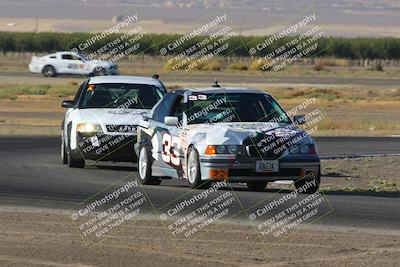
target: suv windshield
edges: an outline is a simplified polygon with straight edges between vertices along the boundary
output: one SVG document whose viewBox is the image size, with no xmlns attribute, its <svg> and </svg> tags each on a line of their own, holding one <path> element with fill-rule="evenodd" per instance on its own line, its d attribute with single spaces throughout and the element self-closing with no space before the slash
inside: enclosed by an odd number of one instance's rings
<svg viewBox="0 0 400 267">
<path fill-rule="evenodd" d="M 163 94 L 159 87 L 153 85 L 139 84 L 108 83 L 107 83 L 102 84 L 89 84 L 82 94 L 79 104 L 79 108 L 119 108 L 142 109 L 151 109 L 163 96 Z"/>
<path fill-rule="evenodd" d="M 208 123 L 229 122 L 267 122 L 271 121 L 285 123 L 290 123 L 290 120 L 284 111 L 273 98 L 265 94 L 239 93 L 230 93 L 226 94 L 225 93 L 209 95 L 205 94 L 193 95 L 189 97 L 189 108 L 186 112 L 188 124 Z"/>
</svg>

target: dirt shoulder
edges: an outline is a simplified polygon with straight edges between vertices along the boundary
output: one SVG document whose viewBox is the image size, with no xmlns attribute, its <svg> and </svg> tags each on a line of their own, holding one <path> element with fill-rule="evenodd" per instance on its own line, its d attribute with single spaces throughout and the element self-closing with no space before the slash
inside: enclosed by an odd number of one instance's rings
<svg viewBox="0 0 400 267">
<path fill-rule="evenodd" d="M 400 192 L 400 168 L 399 164 L 400 157 L 396 156 L 385 156 L 383 157 L 372 157 L 354 158 L 330 160 L 323 160 L 321 163 L 322 168 L 321 173 L 322 175 L 321 190 L 325 192 L 341 191 L 365 193 L 380 194 Z"/>
<path fill-rule="evenodd" d="M 301 266 L 319 265 L 332 266 L 394 266 L 400 256 L 400 232 L 373 231 L 327 227 L 308 227 L 294 231 L 287 239 L 266 246 L 257 240 L 258 235 L 253 227 L 239 224 L 225 225 L 212 229 L 202 239 L 183 241 L 183 247 L 173 245 L 167 235 L 167 231 L 159 221 L 148 219 L 131 222 L 107 236 L 106 240 L 92 247 L 84 243 L 68 215 L 60 212 L 0 211 L 0 266 L 7 266 L 194 266 L 290 266 L 294 265 Z"/>
</svg>

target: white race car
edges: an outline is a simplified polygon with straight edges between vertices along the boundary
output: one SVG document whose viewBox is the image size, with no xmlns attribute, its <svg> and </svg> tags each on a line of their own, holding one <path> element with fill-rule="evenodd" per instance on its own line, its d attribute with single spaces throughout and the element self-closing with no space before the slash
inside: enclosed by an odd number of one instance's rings
<svg viewBox="0 0 400 267">
<path fill-rule="evenodd" d="M 162 179 L 168 177 L 187 181 L 192 188 L 207 187 L 213 182 L 226 179 L 230 182 L 246 183 L 249 189 L 262 192 L 268 183 L 283 180 L 293 180 L 295 187 L 305 193 L 313 193 L 317 191 L 320 183 L 320 160 L 314 140 L 303 130 L 297 126 L 305 122 L 305 116 L 297 115 L 292 120 L 274 98 L 263 91 L 246 88 L 223 88 L 216 84 L 214 88 L 180 89 L 169 92 L 153 109 L 151 116 L 143 120 L 140 125 L 135 150 L 138 155 L 139 180 L 142 184 L 159 185 Z"/>
<path fill-rule="evenodd" d="M 82 83 L 75 96 L 74 100 L 62 102 L 62 107 L 68 108 L 62 125 L 61 140 L 61 154 L 62 162 L 72 167 L 84 168 L 86 159 L 100 161 L 123 161 L 134 162 L 136 157 L 134 150 L 134 144 L 136 143 L 137 127 L 140 121 L 149 114 L 152 108 L 166 93 L 166 89 L 157 76 L 149 77 L 119 76 L 103 76 L 90 78 Z"/>
<path fill-rule="evenodd" d="M 33 56 L 29 65 L 29 70 L 34 73 L 42 74 L 46 77 L 54 77 L 60 74 L 65 75 L 89 75 L 93 76 L 102 75 L 118 75 L 118 66 L 113 63 L 108 61 L 92 60 L 88 60 L 83 56 L 79 54 L 71 52 L 65 51 L 67 52 L 59 52 L 41 57 Z"/>
</svg>

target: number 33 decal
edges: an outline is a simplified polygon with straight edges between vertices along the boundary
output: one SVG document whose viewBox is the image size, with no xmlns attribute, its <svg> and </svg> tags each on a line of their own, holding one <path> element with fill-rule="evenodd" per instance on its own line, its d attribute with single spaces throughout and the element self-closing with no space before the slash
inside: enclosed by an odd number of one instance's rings
<svg viewBox="0 0 400 267">
<path fill-rule="evenodd" d="M 179 138 L 176 136 L 171 136 L 170 134 L 166 133 L 163 135 L 162 142 L 162 157 L 163 161 L 167 163 L 171 163 L 174 165 L 179 166 L 180 164 L 179 154 L 180 142 Z"/>
</svg>

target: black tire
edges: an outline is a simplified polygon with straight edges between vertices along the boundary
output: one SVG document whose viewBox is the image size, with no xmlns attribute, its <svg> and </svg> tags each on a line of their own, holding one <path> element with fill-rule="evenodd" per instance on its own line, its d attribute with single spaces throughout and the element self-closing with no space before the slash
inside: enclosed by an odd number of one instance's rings
<svg viewBox="0 0 400 267">
<path fill-rule="evenodd" d="M 138 160 L 138 164 L 139 182 L 144 185 L 158 185 L 161 183 L 161 179 L 159 177 L 155 177 L 151 175 L 151 163 L 150 154 L 147 148 L 144 145 L 140 147 L 139 151 Z"/>
<path fill-rule="evenodd" d="M 68 162 L 67 153 L 65 144 L 64 131 L 62 131 L 61 134 L 61 143 L 60 147 L 61 157 L 62 164 L 67 164 Z"/>
<path fill-rule="evenodd" d="M 67 163 L 69 167 L 74 168 L 84 168 L 85 164 L 85 160 L 79 155 L 77 154 L 80 154 L 73 151 L 70 148 L 66 151 L 68 151 L 67 156 Z"/>
<path fill-rule="evenodd" d="M 315 186 L 308 187 L 308 188 L 300 193 L 305 194 L 312 194 L 318 191 L 321 179 L 321 177 L 320 168 L 317 177 L 309 177 L 311 178 L 306 177 L 300 180 L 294 182 L 295 187 L 298 189 L 305 185 L 307 181 L 308 182 L 314 180 L 316 181 Z"/>
<path fill-rule="evenodd" d="M 54 67 L 50 65 L 48 65 L 43 68 L 42 73 L 45 77 L 56 77 L 57 75 L 56 71 Z"/>
<path fill-rule="evenodd" d="M 95 68 L 95 70 L 93 72 L 93 76 L 106 76 L 107 74 L 106 70 L 104 68 L 100 68 L 100 69 Z"/>
<path fill-rule="evenodd" d="M 205 189 L 211 186 L 211 181 L 202 181 L 201 179 L 200 164 L 199 155 L 196 149 L 192 148 L 191 147 L 188 155 L 187 168 L 187 175 L 190 188 L 198 188 Z"/>
<path fill-rule="evenodd" d="M 259 182 L 248 182 L 246 183 L 249 190 L 254 191 L 264 191 L 268 183 L 268 182 L 261 181 Z"/>
</svg>

